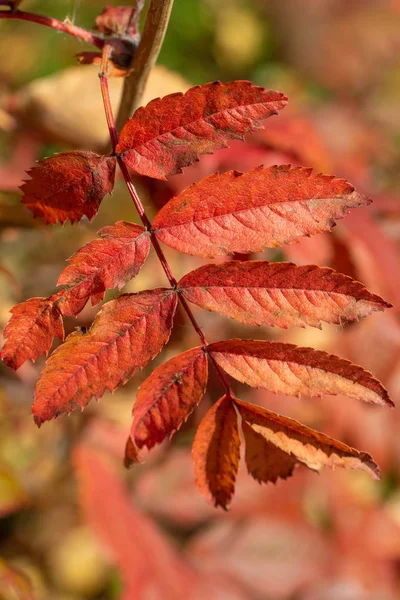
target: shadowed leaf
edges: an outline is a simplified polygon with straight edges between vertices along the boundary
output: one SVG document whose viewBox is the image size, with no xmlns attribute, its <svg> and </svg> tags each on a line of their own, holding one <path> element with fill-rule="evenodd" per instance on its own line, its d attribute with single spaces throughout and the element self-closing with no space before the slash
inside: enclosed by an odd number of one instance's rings
<svg viewBox="0 0 400 600">
<path fill-rule="evenodd" d="M 366 197 L 356 192 L 347 181 L 330 176 L 312 173 L 311 169 L 301 167 L 292 169 L 289 164 L 267 168 L 259 167 L 244 174 L 236 171 L 229 171 L 221 175 L 214 174 L 189 187 L 166 204 L 152 223 L 159 239 L 169 246 L 188 254 L 210 258 L 235 252 L 244 253 L 261 251 L 266 247 L 274 248 L 297 240 L 303 235 L 311 235 L 330 230 L 334 224 L 334 219 L 342 218 L 350 209 L 370 203 Z"/>
<path fill-rule="evenodd" d="M 235 481 L 239 465 L 240 451 L 240 442 L 237 416 L 230 397 L 224 396 L 214 404 L 204 417 L 198 428 L 193 445 L 192 453 L 195 471 L 196 483 L 203 495 L 214 505 L 227 509 L 234 492 Z"/>
<path fill-rule="evenodd" d="M 383 301 L 380 297 L 370 293 L 362 284 L 329 268 L 310 265 L 298 267 L 292 263 L 271 263 L 264 261 L 233 261 L 220 265 L 211 264 L 202 266 L 181 279 L 178 285 L 188 300 L 208 310 L 217 312 L 246 324 L 277 326 L 286 328 L 290 325 L 304 326 L 309 325 L 320 327 L 322 321 L 329 323 L 340 323 L 355 320 L 391 305 Z"/>
<path fill-rule="evenodd" d="M 291 476 L 295 467 L 299 462 L 296 458 L 278 448 L 255 430 L 243 420 L 242 427 L 246 447 L 245 454 L 245 460 L 248 471 L 259 483 L 264 482 L 271 482 L 275 483 L 280 478 L 285 479 Z"/>
<path fill-rule="evenodd" d="M 163 180 L 169 175 L 180 173 L 183 167 L 187 166 L 198 160 L 199 155 L 213 152 L 226 146 L 229 139 L 243 139 L 244 135 L 255 129 L 259 129 L 263 120 L 275 114 L 286 105 L 287 100 L 283 93 L 265 90 L 246 81 L 236 81 L 225 84 L 216 82 L 194 87 L 184 94 L 179 93 L 153 100 L 145 107 L 140 107 L 122 128 L 117 152 L 122 153 L 125 163 L 139 174 Z"/>
<path fill-rule="evenodd" d="M 22 201 L 29 209 L 35 217 L 43 218 L 46 224 L 64 223 L 68 218 L 72 224 L 86 216 L 90 221 L 97 213 L 101 202 L 106 195 L 112 192 L 114 186 L 116 163 L 116 157 L 100 156 L 92 152 L 80 151 L 61 153 L 39 162 L 39 165 L 27 172 L 31 178 L 20 187 L 24 194 Z"/>
<path fill-rule="evenodd" d="M 141 385 L 138 392 L 133 410 L 133 421 L 130 435 L 135 447 L 140 448 L 146 446 L 150 449 L 156 444 L 161 442 L 180 427 L 203 397 L 207 385 L 208 371 L 207 357 L 202 348 L 198 347 L 178 355 L 158 367 Z"/>
<path fill-rule="evenodd" d="M 375 479 L 379 479 L 379 469 L 369 454 L 357 450 L 343 443 L 311 429 L 292 419 L 284 417 L 260 407 L 235 399 L 234 401 L 244 422 L 255 432 L 264 438 L 270 444 L 304 464 L 312 470 L 318 470 L 325 466 L 333 468 L 340 467 L 365 471 Z M 269 481 L 274 468 L 279 472 L 278 465 L 272 466 L 269 472 L 267 466 L 257 469 L 256 465 L 252 463 L 251 472 L 255 469 L 258 475 L 265 475 Z M 288 476 L 290 463 L 288 458 L 287 462 L 282 464 L 284 476 Z"/>
<path fill-rule="evenodd" d="M 180 559 L 173 547 L 163 535 L 152 519 L 138 509 L 132 501 L 129 491 L 124 485 L 110 461 L 87 443 L 81 443 L 74 448 L 73 461 L 78 480 L 80 505 L 84 516 L 98 538 L 108 549 L 121 574 L 123 582 L 123 590 L 118 596 L 121 600 L 146 599 L 174 600 L 192 597 L 188 594 L 198 583 L 198 579 L 189 564 Z"/>
<path fill-rule="evenodd" d="M 43 352 L 47 355 L 52 345 L 55 336 L 64 339 L 64 330 L 61 315 L 54 303 L 57 296 L 47 298 L 35 297 L 18 304 L 11 309 L 12 316 L 4 331 L 5 343 L 0 354 L 0 358 L 11 368 L 16 370 L 28 359 L 35 361 Z"/>
<path fill-rule="evenodd" d="M 113 225 L 102 228 L 98 233 L 102 239 L 92 241 L 79 250 L 68 260 L 70 264 L 61 272 L 57 285 L 70 286 L 57 304 L 63 315 L 77 315 L 84 307 L 90 297 L 93 307 L 103 299 L 105 290 L 115 288 L 121 289 L 128 281 L 137 275 L 147 258 L 150 247 L 149 233 L 142 227 L 128 222 L 121 221 Z"/>
<path fill-rule="evenodd" d="M 68 336 L 64 344 L 58 347 L 48 361 L 38 381 L 35 391 L 35 400 L 32 408 L 35 421 L 38 425 L 63 413 L 69 413 L 77 407 L 84 408 L 92 398 L 100 398 L 106 390 L 113 391 L 131 377 L 135 371 L 144 367 L 146 363 L 158 353 L 169 338 L 177 303 L 176 294 L 164 289 L 158 289 L 135 294 L 125 294 L 105 304 L 86 334 L 75 332 Z"/>
<path fill-rule="evenodd" d="M 375 404 L 394 406 L 385 388 L 372 374 L 362 368 L 336 356 L 325 352 L 284 343 L 252 340 L 232 339 L 214 343 L 208 346 L 208 350 L 223 369 L 234 378 L 249 385 L 296 396 L 301 393 L 310 396 L 319 396 L 323 394 L 341 394 Z"/>
</svg>

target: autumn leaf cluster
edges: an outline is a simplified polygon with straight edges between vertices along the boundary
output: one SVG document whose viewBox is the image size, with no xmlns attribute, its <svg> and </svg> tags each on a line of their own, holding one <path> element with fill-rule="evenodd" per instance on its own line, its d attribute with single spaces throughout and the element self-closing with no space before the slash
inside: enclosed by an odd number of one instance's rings
<svg viewBox="0 0 400 600">
<path fill-rule="evenodd" d="M 327 231 L 350 210 L 370 203 L 345 180 L 317 173 L 308 168 L 278 165 L 266 168 L 261 166 L 244 173 L 233 171 L 211 175 L 181 191 L 159 211 L 152 224 L 141 214 L 143 225 L 122 221 L 99 230 L 99 236 L 72 255 L 57 282 L 61 289 L 48 298 L 31 298 L 13 308 L 0 358 L 10 367 L 17 370 L 24 362 L 49 353 L 55 336 L 64 340 L 63 317 L 78 315 L 89 301 L 96 307 L 108 289 L 120 289 L 141 271 L 153 246 L 170 281 L 168 287 L 123 294 L 104 304 L 87 332 L 74 331 L 52 352 L 38 380 L 34 394 L 33 413 L 37 425 L 81 407 L 124 384 L 160 352 L 169 339 L 179 303 L 199 332 L 200 344 L 158 366 L 139 388 L 125 458 L 127 464 L 138 461 L 142 447 L 152 448 L 176 432 L 200 402 L 207 388 L 209 363 L 216 370 L 227 391 L 207 412 L 197 431 L 193 446 L 196 481 L 201 491 L 213 504 L 226 508 L 232 498 L 243 439 L 247 469 L 258 482 L 271 482 L 290 476 L 298 464 L 317 471 L 325 466 L 362 470 L 378 478 L 379 470 L 371 456 L 288 418 L 234 397 L 229 377 L 251 386 L 292 395 L 343 394 L 375 405 L 393 405 L 383 385 L 362 367 L 322 351 L 266 340 L 229 339 L 208 343 L 190 311 L 190 303 L 246 324 L 286 328 L 290 325 L 321 327 L 322 322 L 344 324 L 391 306 L 352 278 L 325 267 L 259 260 L 237 260 L 236 253 L 247 255 L 298 241 L 302 237 Z M 132 195 L 136 194 L 129 173 L 163 180 L 197 161 L 199 156 L 226 147 L 229 140 L 239 140 L 285 107 L 287 100 L 283 93 L 265 90 L 243 80 L 225 84 L 216 82 L 192 88 L 185 94 L 172 94 L 142 107 L 125 123 L 114 151 L 105 157 L 88 151 L 65 152 L 46 159 L 29 171 L 30 178 L 22 185 L 23 203 L 48 225 L 94 218 L 104 197 L 113 191 L 118 165 Z M 176 281 L 165 260 L 161 243 L 185 254 L 211 259 L 233 254 L 232 261 L 204 264 Z"/>
</svg>

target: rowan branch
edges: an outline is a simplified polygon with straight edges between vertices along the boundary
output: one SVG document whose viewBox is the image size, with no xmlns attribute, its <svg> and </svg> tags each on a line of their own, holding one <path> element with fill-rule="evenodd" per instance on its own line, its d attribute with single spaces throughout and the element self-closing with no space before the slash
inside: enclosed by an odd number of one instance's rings
<svg viewBox="0 0 400 600">
<path fill-rule="evenodd" d="M 151 0 L 140 44 L 134 56 L 130 73 L 126 76 L 116 122 L 117 131 L 120 131 L 126 120 L 132 115 L 134 111 L 140 104 L 146 83 L 151 70 L 156 62 L 164 39 L 172 9 L 174 0 Z"/>
</svg>

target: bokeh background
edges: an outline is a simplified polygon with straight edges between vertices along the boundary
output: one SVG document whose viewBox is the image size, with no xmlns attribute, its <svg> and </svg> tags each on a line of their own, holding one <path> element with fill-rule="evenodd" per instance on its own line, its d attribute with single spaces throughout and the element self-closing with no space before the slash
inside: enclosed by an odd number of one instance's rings
<svg viewBox="0 0 400 600">
<path fill-rule="evenodd" d="M 15 373 L 0 364 L 0 598 L 6 600 L 176 600 L 395 600 L 400 598 L 400 420 L 398 412 L 368 406 L 344 397 L 290 398 L 236 385 L 237 396 L 290 416 L 372 454 L 383 470 L 380 483 L 354 472 L 325 471 L 318 475 L 299 468 L 289 481 L 260 486 L 241 468 L 230 512 L 210 508 L 195 487 L 190 448 L 198 422 L 222 390 L 212 376 L 207 397 L 172 441 L 152 451 L 143 465 L 124 471 L 122 457 L 137 387 L 155 365 L 198 343 L 184 316 L 180 315 L 170 344 L 151 365 L 112 396 L 108 394 L 85 410 L 44 425 L 39 432 L 29 415 L 34 385 L 44 361 L 24 365 Z M 238 336 L 287 341 L 336 353 L 366 367 L 382 380 L 397 403 L 400 396 L 400 257 L 400 1 L 392 0 L 176 0 L 160 60 L 149 81 L 145 101 L 212 80 L 249 79 L 262 86 L 279 90 L 289 95 L 289 105 L 281 115 L 267 121 L 265 130 L 208 157 L 163 184 L 141 179 L 136 182 L 151 217 L 177 191 L 211 172 L 290 162 L 347 178 L 375 201 L 371 206 L 354 211 L 329 234 L 323 234 L 263 255 L 270 260 L 292 260 L 297 263 L 327 265 L 364 282 L 368 288 L 394 304 L 394 308 L 349 326 L 291 330 L 246 327 L 199 310 L 195 312 L 210 341 Z M 1 21 L 0 26 L 0 328 L 8 321 L 10 307 L 28 297 L 51 295 L 65 260 L 103 226 L 122 219 L 136 221 L 135 211 L 120 180 L 112 198 L 105 199 L 93 223 L 48 227 L 33 219 L 21 204 L 18 186 L 35 160 L 66 149 L 102 149 L 107 139 L 96 66 L 77 66 L 74 55 L 87 46 L 67 36 L 30 23 Z M 24 9 L 66 19 L 89 29 L 105 5 L 99 0 L 25 0 Z M 125 292 L 166 285 L 163 273 L 153 256 Z M 177 278 L 202 262 L 171 251 L 167 254 Z M 66 330 L 90 325 L 96 310 L 87 307 L 77 319 L 67 319 Z M 116 106 L 123 81 L 111 80 L 112 96 Z"/>
</svg>

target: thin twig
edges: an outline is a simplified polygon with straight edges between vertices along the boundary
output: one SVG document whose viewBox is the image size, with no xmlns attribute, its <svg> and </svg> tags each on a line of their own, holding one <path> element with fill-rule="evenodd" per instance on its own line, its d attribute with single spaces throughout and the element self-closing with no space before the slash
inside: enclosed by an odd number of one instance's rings
<svg viewBox="0 0 400 600">
<path fill-rule="evenodd" d="M 116 155 L 118 163 L 127 187 L 136 209 L 145 228 L 149 231 L 151 242 L 161 264 L 172 289 L 176 290 L 177 286 L 177 281 L 174 276 L 160 245 L 138 194 L 132 180 L 128 169 L 121 155 Z M 112 144 L 113 152 L 115 155 L 115 149 L 118 143 L 118 135 L 115 125 L 113 113 L 110 100 L 108 82 L 108 59 L 110 50 L 110 46 L 106 45 L 103 50 L 103 54 L 101 68 L 99 75 L 105 113 L 108 127 Z M 233 392 L 228 378 L 215 359 L 211 352 L 207 352 L 208 343 L 200 326 L 197 322 L 185 298 L 178 292 L 178 297 L 181 305 L 191 322 L 201 341 L 204 350 L 208 355 L 213 363 L 229 397 L 233 397 Z"/>
<path fill-rule="evenodd" d="M 140 104 L 146 83 L 151 70 L 156 62 L 164 39 L 172 9 L 174 0 L 151 0 L 140 44 L 133 59 L 131 70 L 125 79 L 121 100 L 116 121 L 117 131 L 120 131 L 126 120 L 132 115 L 134 111 Z"/>
<path fill-rule="evenodd" d="M 85 29 L 74 25 L 70 23 L 61 21 L 53 18 L 32 13 L 21 11 L 0 10 L 0 19 L 19 20 L 27 21 L 43 25 L 68 34 L 85 41 L 101 49 L 104 47 L 104 39 Z"/>
</svg>

